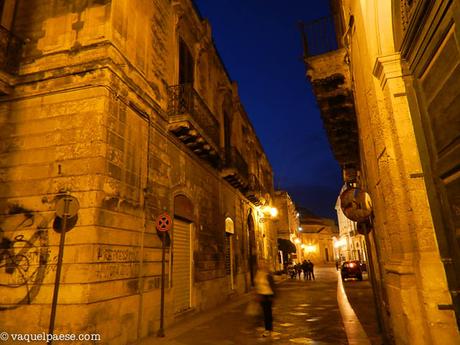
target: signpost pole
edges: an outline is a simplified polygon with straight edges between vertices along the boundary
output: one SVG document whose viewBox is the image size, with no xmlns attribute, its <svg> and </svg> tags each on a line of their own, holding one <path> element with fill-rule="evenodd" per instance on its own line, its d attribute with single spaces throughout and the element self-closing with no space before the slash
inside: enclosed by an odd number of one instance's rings
<svg viewBox="0 0 460 345">
<path fill-rule="evenodd" d="M 162 238 L 162 260 L 161 281 L 161 293 L 160 320 L 160 328 L 158 332 L 158 337 L 163 337 L 165 336 L 164 329 L 164 300 L 165 278 L 165 242 L 166 232 L 161 232 Z"/>
<path fill-rule="evenodd" d="M 166 212 L 156 218 L 156 227 L 161 235 L 162 243 L 162 262 L 161 285 L 161 290 L 160 313 L 160 328 L 157 334 L 158 337 L 165 337 L 164 330 L 164 300 L 165 278 L 165 259 L 166 235 L 170 228 L 172 223 L 170 216 Z"/>
<path fill-rule="evenodd" d="M 69 213 L 69 205 L 71 200 L 68 196 L 64 196 L 64 211 L 62 219 L 58 257 L 56 270 L 56 274 L 54 288 L 49 327 L 48 336 L 51 336 L 51 339 L 48 340 L 47 344 L 52 345 L 52 336 L 54 331 L 55 320 L 57 304 L 59 290 L 61 270 L 62 266 L 64 248 L 65 240 L 65 236 L 67 225 L 67 220 Z"/>
</svg>

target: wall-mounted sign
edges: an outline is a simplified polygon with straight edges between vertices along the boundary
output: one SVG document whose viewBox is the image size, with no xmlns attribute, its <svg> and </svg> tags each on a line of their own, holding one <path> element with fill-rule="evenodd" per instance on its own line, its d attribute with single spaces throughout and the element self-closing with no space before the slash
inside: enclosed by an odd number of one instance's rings
<svg viewBox="0 0 460 345">
<path fill-rule="evenodd" d="M 341 208 L 346 217 L 351 220 L 358 222 L 366 220 L 370 216 L 372 212 L 372 203 L 369 194 L 362 190 L 358 188 L 347 188 L 340 196 Z"/>
<path fill-rule="evenodd" d="M 65 215 L 69 218 L 71 218 L 77 215 L 79 208 L 79 204 L 78 200 L 74 197 L 69 195 L 69 196 L 66 195 L 58 200 L 56 204 L 56 215 L 62 219 Z"/>
<path fill-rule="evenodd" d="M 156 220 L 156 226 L 157 230 L 162 232 L 166 232 L 170 230 L 172 224 L 172 220 L 170 216 L 165 212 L 157 217 Z"/>
</svg>

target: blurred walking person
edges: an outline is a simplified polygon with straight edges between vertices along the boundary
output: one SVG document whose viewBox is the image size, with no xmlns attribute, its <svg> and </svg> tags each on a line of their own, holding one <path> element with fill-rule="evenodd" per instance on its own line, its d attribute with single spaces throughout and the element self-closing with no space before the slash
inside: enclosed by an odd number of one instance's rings
<svg viewBox="0 0 460 345">
<path fill-rule="evenodd" d="M 264 317 L 264 322 L 265 330 L 263 334 L 264 337 L 270 336 L 273 330 L 273 325 L 272 306 L 275 293 L 274 280 L 272 274 L 269 272 L 265 263 L 260 263 L 259 268 L 256 274 L 255 279 L 255 286 L 257 297 L 259 301 L 263 311 Z"/>
<path fill-rule="evenodd" d="M 297 263 L 295 266 L 296 272 L 299 280 L 300 280 L 302 271 L 302 268 L 300 263 Z"/>
<path fill-rule="evenodd" d="M 306 260 L 305 259 L 302 263 L 302 268 L 304 275 L 304 280 L 310 279 L 309 272 L 309 266 Z"/>
<path fill-rule="evenodd" d="M 311 279 L 315 280 L 314 271 L 314 265 L 309 259 L 308 261 L 308 279 L 311 280 Z"/>
</svg>

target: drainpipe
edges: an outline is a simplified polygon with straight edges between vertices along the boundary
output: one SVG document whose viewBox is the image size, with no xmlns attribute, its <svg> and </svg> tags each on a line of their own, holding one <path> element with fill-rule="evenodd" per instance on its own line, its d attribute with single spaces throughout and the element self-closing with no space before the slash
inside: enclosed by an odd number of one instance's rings
<svg viewBox="0 0 460 345">
<path fill-rule="evenodd" d="M 147 160 L 146 173 L 146 182 L 145 186 L 142 190 L 143 194 L 143 202 L 144 222 L 141 233 L 140 245 L 139 272 L 139 287 L 138 285 L 139 293 L 138 323 L 137 328 L 137 337 L 138 341 L 141 338 L 142 332 L 143 312 L 142 314 L 143 306 L 144 276 L 144 239 L 147 228 L 147 212 L 148 214 L 146 199 L 147 195 L 149 195 L 149 178 L 150 156 L 151 122 L 151 116 L 145 113 L 141 115 L 148 121 L 147 152 Z"/>
</svg>

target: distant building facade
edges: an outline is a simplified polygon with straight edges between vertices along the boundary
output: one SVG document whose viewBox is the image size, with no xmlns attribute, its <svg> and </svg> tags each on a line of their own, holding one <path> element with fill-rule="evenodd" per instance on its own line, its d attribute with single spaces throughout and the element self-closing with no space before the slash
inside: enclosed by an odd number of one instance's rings
<svg viewBox="0 0 460 345">
<path fill-rule="evenodd" d="M 367 250 L 365 236 L 359 233 L 358 230 L 357 222 L 351 220 L 346 217 L 341 208 L 341 200 L 338 196 L 335 209 L 337 213 L 339 234 L 338 237 L 335 237 L 333 242 L 335 254 L 335 259 L 341 262 L 349 260 L 359 260 L 367 263 Z M 341 190 L 344 191 L 345 187 Z"/>
<path fill-rule="evenodd" d="M 460 103 L 460 47 L 459 43 L 460 1 L 350 0 L 331 1 L 338 46 L 323 49 L 326 40 L 321 35 L 315 44 L 314 27 L 307 28 L 306 58 L 307 74 L 311 82 L 334 154 L 344 173 L 344 182 L 350 187 L 357 187 L 368 192 L 373 202 L 373 213 L 358 224 L 358 230 L 369 234 L 369 258 L 373 263 L 371 272 L 376 281 L 377 307 L 388 344 L 435 344 L 460 343 L 460 231 L 459 201 L 460 179 Z"/>
<path fill-rule="evenodd" d="M 278 239 L 278 244 L 283 264 L 293 263 L 297 259 L 298 251 L 295 245 L 295 240 L 300 226 L 299 215 L 296 209 L 296 206 L 287 191 L 277 190 L 274 196 L 273 203 L 278 211 L 278 216 L 274 224 L 276 228 Z"/>
<path fill-rule="evenodd" d="M 170 325 L 185 312 L 210 308 L 222 302 L 231 294 L 244 292 L 250 288 L 258 260 L 265 260 L 274 268 L 277 258 L 277 235 L 270 218 L 260 208 L 272 206 L 273 188 L 272 169 L 240 101 L 236 84 L 229 77 L 213 43 L 209 24 L 202 19 L 190 0 L 121 1 L 37 0 L 20 1 L 1 0 L 0 81 L 0 127 L 2 139 L 0 146 L 0 322 L 3 330 L 12 333 L 43 332 L 48 326 L 60 235 L 53 228 L 60 228 L 55 216 L 56 201 L 67 192 L 77 198 L 80 206 L 73 230 L 67 231 L 55 330 L 61 333 L 100 333 L 104 344 L 126 344 L 156 333 L 159 328 L 161 272 L 161 241 L 156 229 L 156 218 L 166 211 L 174 221 L 167 240 L 166 261 L 165 322 Z"/>
<path fill-rule="evenodd" d="M 312 214 L 307 210 L 302 208 L 298 208 L 300 223 L 297 237 L 301 243 L 298 243 L 300 250 L 299 258 L 301 261 L 306 260 L 310 260 L 317 264 L 324 264 L 335 262 L 333 244 L 333 237 L 338 237 L 338 231 L 334 220 L 326 218 L 322 218 Z"/>
</svg>

